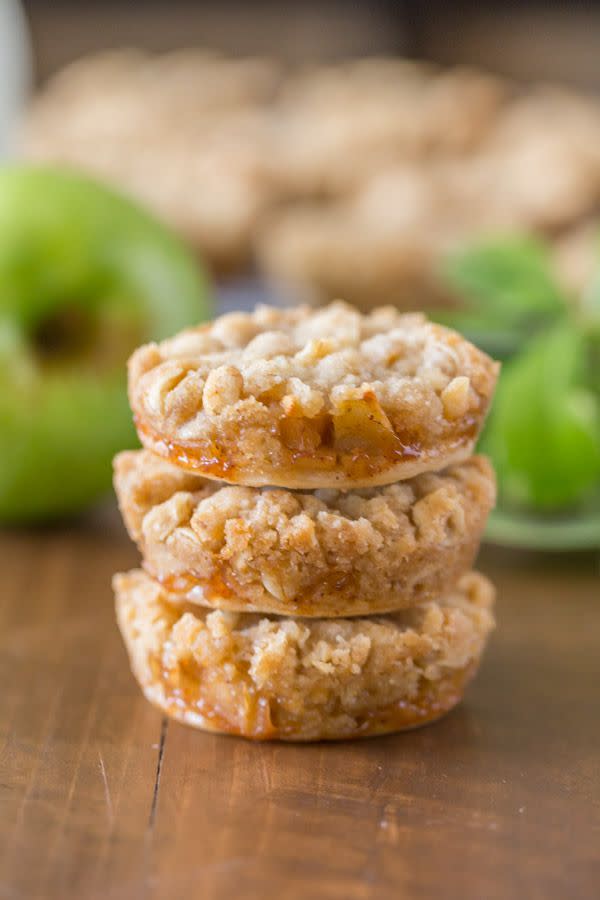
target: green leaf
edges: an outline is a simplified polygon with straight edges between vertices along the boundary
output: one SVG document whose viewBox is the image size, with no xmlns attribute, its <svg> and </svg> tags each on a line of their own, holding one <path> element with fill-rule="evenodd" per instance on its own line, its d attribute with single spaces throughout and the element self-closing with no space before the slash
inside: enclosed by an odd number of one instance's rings
<svg viewBox="0 0 600 900">
<path fill-rule="evenodd" d="M 550 516 L 546 514 L 496 509 L 491 514 L 486 527 L 486 539 L 492 542 L 511 547 L 550 551 L 570 551 L 580 549 L 600 549 L 600 505 L 594 510 L 577 510 L 575 514 Z"/>
<path fill-rule="evenodd" d="M 491 322 L 491 316 L 484 311 L 469 311 L 446 310 L 431 312 L 431 318 L 435 321 L 454 329 L 461 333 L 477 346 L 496 359 L 503 361 L 512 357 L 520 350 L 527 336 L 522 329 L 517 326 Z"/>
<path fill-rule="evenodd" d="M 580 313 L 581 324 L 588 334 L 593 337 L 597 344 L 600 344 L 600 266 L 594 273 L 582 294 L 581 300 Z"/>
<path fill-rule="evenodd" d="M 565 298 L 554 277 L 549 251 L 543 244 L 530 237 L 509 237 L 472 246 L 448 259 L 446 266 L 446 275 L 452 285 L 465 299 L 467 305 L 496 319 L 508 322 L 520 321 L 532 315 L 550 316 L 564 312 Z"/>
<path fill-rule="evenodd" d="M 502 499 L 513 506 L 546 509 L 558 508 L 577 503 L 600 482 L 600 397 L 590 382 L 589 344 L 585 334 L 572 323 L 564 321 L 536 338 L 524 353 L 507 364 L 499 383 L 492 415 L 482 442 L 482 449 L 489 453 L 497 467 Z"/>
</svg>

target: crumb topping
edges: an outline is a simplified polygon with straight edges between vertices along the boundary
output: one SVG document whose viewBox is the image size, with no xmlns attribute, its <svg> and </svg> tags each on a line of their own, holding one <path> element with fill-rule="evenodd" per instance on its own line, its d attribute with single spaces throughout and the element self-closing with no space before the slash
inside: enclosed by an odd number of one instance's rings
<svg viewBox="0 0 600 900">
<path fill-rule="evenodd" d="M 411 445 L 435 447 L 453 439 L 471 443 L 483 421 L 497 377 L 498 365 L 455 332 L 427 321 L 422 314 L 401 314 L 393 307 L 382 307 L 365 316 L 341 301 L 319 310 L 301 306 L 293 309 L 258 308 L 254 313 L 233 313 L 218 318 L 214 323 L 185 331 L 172 339 L 140 348 L 130 360 L 130 395 L 141 428 L 155 429 L 159 438 L 172 438 L 184 442 L 228 436 L 217 449 L 234 442 L 235 432 L 242 447 L 245 432 L 263 430 L 259 440 L 267 443 L 251 451 L 272 459 L 269 443 L 283 445 L 290 453 L 311 454 L 331 447 L 338 453 L 363 453 L 366 457 L 411 455 Z"/>
<path fill-rule="evenodd" d="M 409 480 L 384 487 L 343 492 L 332 488 L 309 492 L 229 486 L 186 473 L 146 451 L 121 453 L 115 460 L 115 485 L 123 515 L 131 536 L 141 545 L 149 571 L 177 590 L 190 590 L 202 603 L 297 612 L 295 604 L 315 615 L 364 612 L 370 609 L 399 608 L 420 601 L 463 573 L 470 566 L 495 495 L 494 475 L 488 460 L 479 456 L 439 473 L 426 473 Z M 234 600 L 226 604 L 228 591 Z"/>
</svg>

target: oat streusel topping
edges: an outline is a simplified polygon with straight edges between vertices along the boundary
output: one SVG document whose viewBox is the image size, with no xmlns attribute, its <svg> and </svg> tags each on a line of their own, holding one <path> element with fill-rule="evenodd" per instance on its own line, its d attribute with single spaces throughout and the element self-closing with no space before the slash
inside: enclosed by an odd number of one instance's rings
<svg viewBox="0 0 600 900">
<path fill-rule="evenodd" d="M 253 313 L 231 313 L 161 343 L 142 346 L 130 360 L 130 397 L 141 439 L 148 448 L 206 476 L 249 485 L 272 484 L 295 488 L 367 486 L 392 482 L 466 458 L 470 454 L 488 408 L 499 366 L 457 333 L 428 321 L 422 314 L 401 314 L 393 307 L 382 307 L 365 316 L 341 301 L 318 310 L 303 306 L 292 309 L 259 308 Z"/>
<path fill-rule="evenodd" d="M 144 568 L 171 590 L 199 604 L 227 609 L 319 617 L 358 615 L 401 609 L 438 595 L 470 569 L 495 495 L 494 474 L 487 459 L 477 456 L 439 473 L 426 473 L 398 484 L 343 493 L 333 488 L 308 493 L 277 489 L 230 486 L 184 472 L 146 451 L 126 451 L 115 459 L 115 486 L 126 526 L 144 554 Z"/>
</svg>

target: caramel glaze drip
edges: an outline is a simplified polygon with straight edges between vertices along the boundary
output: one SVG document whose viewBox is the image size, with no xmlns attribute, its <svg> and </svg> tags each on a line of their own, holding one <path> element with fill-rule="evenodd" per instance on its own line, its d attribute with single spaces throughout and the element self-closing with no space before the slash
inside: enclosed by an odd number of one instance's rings
<svg viewBox="0 0 600 900">
<path fill-rule="evenodd" d="M 228 575 L 227 580 L 222 572 L 218 572 L 209 578 L 200 577 L 193 572 L 163 573 L 155 571 L 152 566 L 144 561 L 144 567 L 152 578 L 159 582 L 166 592 L 172 595 L 179 595 L 182 601 L 195 603 L 194 591 L 199 588 L 197 601 L 202 606 L 202 599 L 218 608 L 220 599 L 235 600 L 237 608 L 245 605 L 244 588 Z M 317 607 L 322 603 L 323 597 L 327 597 L 330 605 L 330 598 L 337 593 L 348 591 L 353 580 L 353 573 L 344 573 L 332 571 L 327 578 L 322 578 L 310 589 L 305 591 L 300 598 L 292 597 L 279 602 L 288 602 L 291 608 L 295 605 L 304 609 L 313 606 Z M 330 616 L 339 614 L 333 609 L 328 612 Z M 290 614 L 294 614 L 291 609 Z"/>
<path fill-rule="evenodd" d="M 288 461 L 269 466 L 274 469 L 292 467 L 326 471 L 340 469 L 351 478 L 357 479 L 373 476 L 406 460 L 416 460 L 423 456 L 454 451 L 476 436 L 478 428 L 478 419 L 468 415 L 454 432 L 452 439 L 442 439 L 430 447 L 422 436 L 412 432 L 399 433 L 397 429 L 381 444 L 369 446 L 357 439 L 356 446 L 341 450 L 332 444 L 323 443 L 316 447 L 288 447 L 285 440 L 284 417 L 271 430 L 279 439 L 288 457 Z M 154 431 L 138 415 L 134 419 L 138 433 L 150 441 L 152 449 L 171 462 L 188 470 L 226 481 L 235 481 L 236 465 L 234 453 L 217 441 L 209 440 L 200 440 L 192 442 L 168 440 Z M 325 440 L 332 441 L 332 428 L 325 431 Z"/>
<path fill-rule="evenodd" d="M 142 564 L 147 573 L 178 603 L 188 603 L 215 608 L 228 608 L 243 612 L 264 612 L 268 614 L 311 616 L 330 618 L 363 615 L 369 611 L 381 614 L 402 610 L 417 600 L 423 602 L 440 591 L 445 580 L 455 580 L 459 574 L 471 567 L 478 544 L 468 540 L 457 546 L 438 550 L 442 555 L 439 572 L 430 572 L 419 581 L 407 578 L 402 590 L 398 585 L 386 604 L 385 598 L 361 591 L 365 612 L 348 612 L 348 606 L 356 608 L 355 600 L 359 592 L 357 572 L 330 569 L 295 593 L 288 596 L 283 594 L 279 597 L 270 595 L 257 572 L 249 585 L 240 583 L 229 566 L 224 565 L 209 575 L 203 575 L 194 570 L 162 571 L 154 566 L 150 560 L 144 560 Z M 248 591 L 253 589 L 255 596 L 248 597 Z M 422 564 L 417 559 L 415 565 Z"/>
<path fill-rule="evenodd" d="M 461 701 L 466 687 L 476 673 L 478 662 L 471 662 L 465 667 L 452 673 L 439 682 L 426 682 L 422 680 L 418 696 L 412 700 L 400 701 L 387 707 L 370 711 L 361 717 L 355 736 L 380 734 L 410 729 L 433 722 L 451 710 Z"/>
<path fill-rule="evenodd" d="M 160 682 L 164 691 L 166 712 L 177 719 L 184 719 L 187 712 L 200 715 L 210 729 L 224 733 L 252 738 L 258 740 L 266 740 L 276 738 L 278 734 L 272 723 L 270 705 L 268 699 L 260 695 L 241 681 L 230 683 L 227 709 L 222 708 L 220 704 L 203 696 L 204 692 L 209 695 L 213 694 L 211 672 L 200 668 L 191 661 L 183 662 L 172 668 L 165 668 L 159 659 L 155 658 L 150 661 L 155 678 Z"/>
<path fill-rule="evenodd" d="M 176 719 L 185 720 L 187 714 L 200 715 L 208 727 L 220 732 L 258 740 L 289 739 L 304 739 L 298 734 L 302 726 L 302 718 L 277 724 L 278 712 L 276 700 L 260 694 L 241 679 L 228 685 L 227 708 L 209 699 L 213 686 L 210 670 L 203 669 L 190 660 L 170 669 L 164 668 L 155 657 L 151 662 L 153 673 L 163 688 L 165 710 Z M 422 680 L 419 691 L 411 700 L 400 700 L 386 706 L 353 714 L 357 725 L 348 732 L 332 737 L 324 735 L 325 739 L 337 740 L 381 734 L 415 728 L 434 721 L 449 711 L 461 701 L 466 686 L 476 672 L 477 662 L 471 662 L 465 667 L 450 674 L 436 683 Z M 304 740 L 319 740 L 322 736 L 316 735 Z"/>
<path fill-rule="evenodd" d="M 138 434 L 145 436 L 151 440 L 154 450 L 174 464 L 182 467 L 188 470 L 225 480 L 228 473 L 233 473 L 235 467 L 229 459 L 224 449 L 217 443 L 211 441 L 196 442 L 190 445 L 184 442 L 178 443 L 165 439 L 151 429 L 136 415 L 134 421 Z"/>
</svg>

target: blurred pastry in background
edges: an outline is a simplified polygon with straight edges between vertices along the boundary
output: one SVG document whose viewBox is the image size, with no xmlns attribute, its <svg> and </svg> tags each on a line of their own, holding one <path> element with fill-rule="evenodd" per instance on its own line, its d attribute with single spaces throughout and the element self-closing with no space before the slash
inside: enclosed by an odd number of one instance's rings
<svg viewBox="0 0 600 900">
<path fill-rule="evenodd" d="M 32 106 L 23 130 L 22 153 L 30 159 L 65 163 L 91 172 L 142 201 L 184 237 L 217 272 L 246 265 L 257 218 L 270 201 L 270 191 L 262 174 L 269 133 L 261 104 L 273 95 L 279 77 L 277 65 L 263 59 L 233 60 L 197 51 L 185 51 L 153 57 L 134 50 L 109 53 L 78 61 L 53 78 Z"/>
<path fill-rule="evenodd" d="M 469 153 L 481 145 L 514 92 L 514 87 L 506 80 L 487 72 L 464 66 L 456 66 L 440 71 L 431 81 L 423 99 L 423 104 L 421 108 L 424 149 L 442 156 Z"/>
<path fill-rule="evenodd" d="M 49 79 L 31 107 L 25 135 L 32 140 L 52 136 L 56 139 L 62 134 L 64 141 L 105 137 L 119 138 L 128 132 L 139 136 L 141 129 L 150 135 L 168 126 L 186 126 L 186 120 L 195 115 L 226 113 L 267 102 L 274 96 L 281 77 L 280 68 L 274 60 L 259 58 L 232 58 L 201 49 L 180 50 L 160 55 L 153 55 L 137 49 L 124 49 L 103 52 L 76 60 Z"/>
<path fill-rule="evenodd" d="M 458 300 L 443 277 L 442 268 L 446 255 L 463 246 L 474 236 L 494 231 L 497 227 L 508 228 L 515 223 L 510 208 L 495 209 L 486 193 L 488 172 L 466 161 L 455 160 L 440 163 L 400 165 L 377 173 L 350 197 L 334 203 L 290 206 L 276 211 L 264 221 L 258 235 L 256 252 L 260 267 L 280 293 L 294 300 L 319 303 L 343 296 L 363 310 L 389 303 L 403 309 L 456 305 Z"/>
<path fill-rule="evenodd" d="M 197 134 L 165 133 L 160 140 L 139 146 L 125 158 L 118 155 L 98 158 L 98 166 L 108 180 L 119 180 L 128 191 L 141 200 L 176 231 L 207 261 L 214 273 L 221 275 L 250 266 L 253 237 L 260 219 L 273 202 L 272 192 L 265 180 L 264 157 L 267 147 L 266 123 L 260 111 L 249 111 L 241 115 L 229 117 L 217 122 L 205 118 Z"/>
<path fill-rule="evenodd" d="M 597 209 L 600 204 L 600 104 L 584 97 L 557 87 L 545 86 L 526 92 L 506 108 L 486 144 L 482 157 L 489 169 L 488 179 L 493 203 L 500 214 L 503 204 L 513 209 L 512 218 L 517 226 L 537 232 L 551 232 L 571 225 Z"/>
<path fill-rule="evenodd" d="M 257 238 L 257 255 L 259 266 L 280 293 L 294 300 L 319 303 L 343 296 L 363 310 L 389 303 L 404 308 L 429 306 L 438 302 L 442 289 L 433 276 L 434 248 L 427 235 L 427 227 L 434 217 L 435 198 L 426 171 L 417 167 L 404 167 L 392 174 L 379 176 L 353 197 L 328 204 L 301 204 L 275 211 L 264 224 Z"/>
<path fill-rule="evenodd" d="M 259 218 L 270 205 L 271 192 L 263 174 L 262 151 L 265 141 L 262 132 L 263 124 L 260 114 L 249 113 L 226 121 L 220 120 L 217 128 L 213 118 L 204 117 L 202 136 L 168 129 L 152 138 L 141 134 L 124 136 L 118 140 L 105 141 L 90 139 L 74 141 L 61 148 L 56 143 L 29 144 L 26 153 L 30 160 L 60 162 L 91 173 L 122 190 L 144 204 L 177 232 L 207 263 L 214 273 L 222 274 L 249 264 L 252 239 Z"/>
<path fill-rule="evenodd" d="M 411 158 L 418 154 L 420 147 L 418 104 L 426 83 L 431 76 L 430 67 L 425 64 L 386 59 L 370 59 L 307 67 L 291 75 L 283 87 L 274 112 L 274 145 L 276 150 L 271 161 L 271 174 L 278 188 L 288 197 L 310 199 L 340 195 L 353 188 L 365 173 L 380 165 L 393 154 Z"/>
<path fill-rule="evenodd" d="M 526 87 L 504 108 L 492 137 L 496 145 L 505 147 L 540 134 L 557 134 L 571 141 L 574 146 L 587 149 L 597 161 L 599 157 L 599 150 L 594 144 L 598 137 L 598 129 L 600 122 L 600 107 L 596 97 L 565 88 L 556 84 L 543 83 Z"/>
<path fill-rule="evenodd" d="M 564 289 L 574 296 L 579 296 L 588 286 L 600 267 L 600 224 L 596 221 L 588 221 L 559 237 L 554 244 L 554 264 L 559 279 Z"/>
<path fill-rule="evenodd" d="M 287 196 L 306 199 L 338 196 L 352 190 L 367 177 L 399 160 L 421 159 L 430 155 L 462 153 L 472 149 L 486 134 L 507 94 L 507 86 L 498 78 L 466 68 L 457 68 L 439 72 L 430 64 L 388 59 L 366 59 L 329 66 L 313 67 L 291 76 L 284 85 L 279 102 L 274 111 L 274 153 L 271 159 L 271 173 L 278 188 Z"/>
<path fill-rule="evenodd" d="M 363 309 L 389 302 L 403 308 L 455 305 L 461 299 L 452 293 L 443 274 L 445 257 L 471 243 L 497 234 L 530 233 L 551 236 L 565 246 L 560 257 L 577 252 L 570 247 L 569 230 L 590 219 L 600 206 L 599 108 L 591 101 L 549 87 L 508 101 L 475 152 L 401 161 L 363 177 L 353 192 L 328 203 L 287 205 L 264 220 L 257 239 L 258 264 L 280 291 L 292 299 L 320 303 L 343 295 Z M 575 287 L 589 274 L 589 263 Z M 572 127 L 558 127 L 564 121 Z"/>
<path fill-rule="evenodd" d="M 573 271 L 574 258 L 582 259 L 584 239 L 574 236 L 600 212 L 600 105 L 591 97 L 552 85 L 520 86 L 473 68 L 441 66 L 395 58 L 371 58 L 312 65 L 285 71 L 272 59 L 233 59 L 197 49 L 154 55 L 135 50 L 107 52 L 75 62 L 52 78 L 33 103 L 23 129 L 22 153 L 31 159 L 65 163 L 90 172 L 141 200 L 179 233 L 219 276 L 259 268 L 289 300 L 319 303 L 343 296 L 365 310 L 388 302 L 402 308 L 433 308 L 461 303 L 443 275 L 446 256 L 475 240 L 512 233 L 542 235 L 556 243 L 558 265 Z"/>
</svg>

